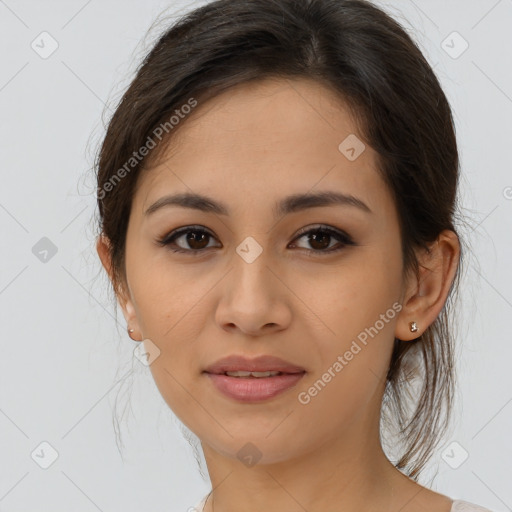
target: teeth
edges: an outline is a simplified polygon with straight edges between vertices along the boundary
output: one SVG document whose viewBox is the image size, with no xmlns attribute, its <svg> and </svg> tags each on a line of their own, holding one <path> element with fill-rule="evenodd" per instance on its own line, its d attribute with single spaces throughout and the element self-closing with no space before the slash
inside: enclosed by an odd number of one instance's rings
<svg viewBox="0 0 512 512">
<path fill-rule="evenodd" d="M 259 378 L 263 377 L 267 377 L 279 375 L 281 372 L 277 371 L 257 372 L 239 371 L 236 371 L 232 372 L 226 372 L 226 375 L 234 377 L 247 377 L 251 376 Z"/>
</svg>

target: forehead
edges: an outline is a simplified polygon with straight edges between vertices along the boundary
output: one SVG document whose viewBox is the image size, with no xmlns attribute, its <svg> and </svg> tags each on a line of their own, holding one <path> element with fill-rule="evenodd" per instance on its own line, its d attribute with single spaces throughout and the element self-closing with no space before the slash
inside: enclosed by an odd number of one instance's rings
<svg viewBox="0 0 512 512">
<path fill-rule="evenodd" d="M 360 135 L 347 107 L 338 95 L 323 85 L 312 80 L 268 79 L 237 85 L 203 104 L 199 103 L 175 133 L 166 153 L 158 164 L 144 173 L 140 180 L 136 200 L 142 209 L 165 193 L 176 191 L 205 193 L 233 204 L 233 196 L 241 203 L 266 197 L 276 199 L 284 195 L 306 192 L 313 189 L 331 189 L 358 196 L 374 210 L 382 210 L 390 207 L 391 198 L 377 170 L 377 155 L 371 147 L 362 143 Z M 357 159 L 346 157 L 354 154 L 345 150 L 355 148 Z"/>
</svg>

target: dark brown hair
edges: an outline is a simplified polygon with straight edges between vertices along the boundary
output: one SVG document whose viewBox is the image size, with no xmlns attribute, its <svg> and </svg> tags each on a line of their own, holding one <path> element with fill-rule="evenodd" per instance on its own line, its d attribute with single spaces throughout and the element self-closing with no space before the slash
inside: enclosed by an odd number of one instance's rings
<svg viewBox="0 0 512 512">
<path fill-rule="evenodd" d="M 400 221 L 404 275 L 420 270 L 415 250 L 428 248 L 445 228 L 455 232 L 459 162 L 455 131 L 450 106 L 433 71 L 415 42 L 393 18 L 366 0 L 216 0 L 189 12 L 167 29 L 141 63 L 134 78 L 115 110 L 96 160 L 100 233 L 109 240 L 114 290 L 119 291 L 125 282 L 124 253 L 132 198 L 141 172 L 171 144 L 177 128 L 187 122 L 183 105 L 200 104 L 236 84 L 268 78 L 303 78 L 314 79 L 334 91 L 349 108 L 359 128 L 358 136 L 379 155 L 379 170 L 393 195 Z M 383 419 L 389 429 L 395 428 L 404 448 L 394 465 L 416 480 L 447 428 L 454 390 L 453 353 L 454 330 L 450 315 L 460 276 L 463 251 L 461 246 L 459 266 L 446 303 L 438 318 L 414 342 L 395 340 L 383 404 Z M 142 159 L 140 150 L 156 139 L 158 143 Z M 173 114 L 185 119 L 174 128 L 169 120 Z"/>
</svg>

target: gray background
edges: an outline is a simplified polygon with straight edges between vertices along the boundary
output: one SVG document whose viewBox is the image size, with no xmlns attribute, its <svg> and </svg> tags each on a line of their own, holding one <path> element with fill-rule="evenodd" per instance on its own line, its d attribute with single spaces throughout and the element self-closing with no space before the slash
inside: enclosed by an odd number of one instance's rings
<svg viewBox="0 0 512 512">
<path fill-rule="evenodd" d="M 104 130 L 102 118 L 129 83 L 136 65 L 165 25 L 149 27 L 165 8 L 176 14 L 205 2 L 123 1 L 0 1 L 1 64 L 0 69 L 0 146 L 1 164 L 0 219 L 1 234 L 0 301 L 2 352 L 0 359 L 0 511 L 186 511 L 210 489 L 207 475 L 203 479 L 178 423 L 158 393 L 148 369 L 132 357 L 135 344 L 125 335 L 123 314 L 113 306 L 95 251 L 93 157 Z M 379 3 L 404 24 L 434 66 L 453 108 L 461 154 L 463 205 L 473 224 L 461 232 L 474 249 L 467 262 L 457 355 L 460 390 L 451 431 L 420 482 L 454 498 L 463 498 L 499 511 L 512 510 L 512 452 L 511 319 L 512 307 L 512 177 L 510 160 L 512 101 L 512 0 L 445 1 L 409 0 Z M 124 447 L 120 457 L 112 418 L 116 403 Z M 45 30 L 59 44 L 56 52 L 44 59 L 30 45 L 39 44 L 38 52 L 51 50 L 49 36 L 39 36 Z M 52 451 L 39 445 L 46 440 L 59 454 L 47 470 L 40 466 Z M 49 245 L 46 236 L 58 251 L 44 262 L 36 254 Z M 462 47 L 455 30 L 470 44 L 465 52 L 454 58 Z M 464 451 L 470 456 L 457 470 L 452 467 Z"/>
</svg>

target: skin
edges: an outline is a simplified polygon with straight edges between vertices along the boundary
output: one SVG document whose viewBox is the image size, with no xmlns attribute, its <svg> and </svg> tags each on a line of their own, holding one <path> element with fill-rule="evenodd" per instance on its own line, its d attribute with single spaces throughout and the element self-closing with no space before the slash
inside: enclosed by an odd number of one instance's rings
<svg viewBox="0 0 512 512">
<path fill-rule="evenodd" d="M 379 440 L 379 415 L 394 338 L 409 340 L 416 338 L 436 319 L 445 302 L 456 271 L 460 248 L 454 232 L 442 231 L 430 254 L 418 254 L 423 266 L 420 278 L 403 276 L 398 218 L 392 196 L 377 172 L 377 154 L 369 146 L 352 162 L 338 150 L 339 143 L 358 131 L 342 101 L 325 87 L 311 80 L 268 79 L 238 86 L 200 106 L 181 124 L 163 160 L 140 176 L 132 206 L 126 242 L 126 282 L 118 298 L 134 340 L 150 340 L 162 351 L 150 368 L 161 394 L 179 419 L 200 438 L 214 491 L 206 503 L 206 512 L 281 510 L 289 512 L 355 511 L 450 512 L 451 499 L 421 486 L 399 472 L 386 458 Z M 234 353 L 252 356 L 271 353 L 306 369 L 308 373 L 296 387 L 260 404 L 244 404 L 225 397 L 213 387 L 203 370 L 218 359 Z M 320 190 L 350 193 L 365 202 L 373 213 L 342 205 L 315 207 L 273 218 L 273 203 L 290 194 Z M 366 328 L 373 325 L 396 302 L 403 307 L 306 406 L 298 401 L 298 393 L 308 390 Z M 229 207 L 228 216 L 175 206 L 165 207 L 148 216 L 144 211 L 160 197 L 177 192 L 203 193 Z M 200 256 L 176 253 L 155 243 L 176 228 L 198 224 L 212 234 L 202 245 L 189 245 L 184 236 L 174 242 L 181 248 L 207 247 Z M 326 247 L 340 246 L 336 237 L 316 245 L 297 230 L 322 224 L 347 232 L 356 244 L 326 255 Z M 249 235 L 259 243 L 263 252 L 250 264 L 234 250 Z M 256 465 L 246 466 L 236 453 L 250 441 L 262 454 Z M 104 266 L 109 271 L 108 240 L 100 236 L 96 248 Z M 420 329 L 413 334 L 408 326 L 414 320 Z M 317 249 L 317 256 L 309 256 L 306 249 Z"/>
</svg>

